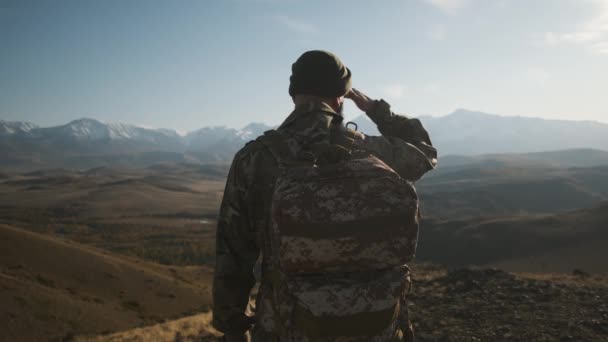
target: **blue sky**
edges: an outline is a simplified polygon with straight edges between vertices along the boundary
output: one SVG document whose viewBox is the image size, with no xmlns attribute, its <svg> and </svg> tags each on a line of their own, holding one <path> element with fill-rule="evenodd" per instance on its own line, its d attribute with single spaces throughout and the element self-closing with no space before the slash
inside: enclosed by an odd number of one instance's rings
<svg viewBox="0 0 608 342">
<path fill-rule="evenodd" d="M 44 126 L 59 124 L 81 117 L 188 131 L 210 124 L 240 127 L 252 121 L 278 124 L 293 107 L 287 91 L 291 65 L 300 54 L 313 48 L 334 51 L 352 71 L 354 86 L 373 97 L 387 99 L 396 112 L 412 115 L 445 115 L 460 107 L 504 115 L 534 116 L 555 119 L 608 121 L 608 0 L 388 0 L 384 1 L 208 0 L 153 1 L 117 0 L 90 1 L 86 0 L 0 0 L 0 119 L 32 121 Z M 348 105 L 345 112 L 352 117 L 359 114 L 354 106 Z"/>
</svg>

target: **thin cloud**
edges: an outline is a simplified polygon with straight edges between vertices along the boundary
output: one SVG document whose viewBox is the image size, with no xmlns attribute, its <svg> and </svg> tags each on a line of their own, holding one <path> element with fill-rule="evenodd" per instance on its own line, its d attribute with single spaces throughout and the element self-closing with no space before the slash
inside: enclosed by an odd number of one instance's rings
<svg viewBox="0 0 608 342">
<path fill-rule="evenodd" d="M 451 13 L 456 11 L 469 5 L 472 0 L 422 0 L 429 4 L 444 12 Z"/>
<path fill-rule="evenodd" d="M 606 48 L 608 45 L 608 0 L 594 0 L 593 3 L 597 10 L 595 11 L 596 15 L 580 25 L 577 30 L 570 32 L 545 32 L 541 37 L 539 45 L 551 47 L 565 45 L 577 45 L 585 47 L 589 51 L 595 53 L 606 54 Z"/>
<path fill-rule="evenodd" d="M 317 33 L 318 29 L 314 26 L 310 24 L 304 22 L 285 15 L 278 15 L 274 17 L 274 20 L 290 30 L 295 32 L 308 34 L 313 33 Z"/>
<path fill-rule="evenodd" d="M 608 41 L 603 41 L 605 42 L 600 42 L 592 45 L 590 46 L 590 50 L 595 53 L 599 54 L 603 54 L 608 55 Z"/>
<path fill-rule="evenodd" d="M 597 31 L 577 31 L 579 32 L 562 33 L 560 34 L 552 32 L 546 32 L 544 36 L 544 41 L 546 45 L 553 46 L 563 44 L 580 44 L 588 42 L 592 42 L 597 40 L 601 38 L 602 33 Z"/>
</svg>

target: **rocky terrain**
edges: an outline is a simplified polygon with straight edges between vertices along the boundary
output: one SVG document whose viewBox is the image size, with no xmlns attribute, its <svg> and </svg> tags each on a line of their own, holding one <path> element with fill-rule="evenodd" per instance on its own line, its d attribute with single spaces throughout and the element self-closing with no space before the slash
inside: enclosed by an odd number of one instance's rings
<svg viewBox="0 0 608 342">
<path fill-rule="evenodd" d="M 418 341 L 424 342 L 517 341 L 608 341 L 608 278 L 604 275 L 590 275 L 577 269 L 571 274 L 514 274 L 494 269 L 460 269 L 448 272 L 439 267 L 433 271 L 414 272 L 415 286 L 411 298 L 412 321 L 417 332 Z"/>
<path fill-rule="evenodd" d="M 449 271 L 442 267 L 430 264 L 419 264 L 412 267 L 414 283 L 409 302 L 412 322 L 419 342 L 538 341 L 592 341 L 603 342 L 608 341 L 608 277 L 600 275 L 591 275 L 577 269 L 571 274 L 536 274 L 520 273 L 514 274 L 494 269 L 465 268 Z M 209 326 L 211 314 L 207 313 L 151 326 L 108 335 L 96 336 L 78 336 L 77 341 L 115 342 L 122 341 L 219 341 L 220 334 Z"/>
</svg>

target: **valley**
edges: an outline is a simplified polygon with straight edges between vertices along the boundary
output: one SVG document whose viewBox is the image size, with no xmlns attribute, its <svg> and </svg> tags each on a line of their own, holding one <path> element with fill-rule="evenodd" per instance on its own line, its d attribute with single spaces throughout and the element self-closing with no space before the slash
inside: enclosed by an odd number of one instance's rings
<svg viewBox="0 0 608 342">
<path fill-rule="evenodd" d="M 3 324 L 8 339 L 48 340 L 108 341 L 155 339 L 189 341 L 201 337 L 214 342 L 219 334 L 210 327 L 212 307 L 210 295 L 215 253 L 215 226 L 228 168 L 226 163 L 177 163 L 156 164 L 141 168 L 99 167 L 88 169 L 49 168 L 24 172 L 5 170 L 0 176 L 0 276 Z M 440 341 L 449 334 L 451 341 L 470 341 L 472 324 L 479 327 L 474 334 L 481 340 L 546 340 L 564 339 L 598 341 L 608 333 L 605 307 L 595 305 L 605 299 L 607 286 L 608 200 L 608 171 L 602 151 L 580 150 L 536 154 L 448 157 L 446 163 L 417 184 L 423 212 L 417 257 L 414 267 L 415 287 L 410 303 L 420 341 Z M 564 327 L 568 315 L 574 317 L 575 325 Z M 497 307 L 513 313 L 502 317 Z M 557 310 L 555 314 L 539 315 L 546 310 Z M 475 306 L 479 313 L 466 313 Z M 522 320 L 537 323 L 522 326 Z"/>
</svg>

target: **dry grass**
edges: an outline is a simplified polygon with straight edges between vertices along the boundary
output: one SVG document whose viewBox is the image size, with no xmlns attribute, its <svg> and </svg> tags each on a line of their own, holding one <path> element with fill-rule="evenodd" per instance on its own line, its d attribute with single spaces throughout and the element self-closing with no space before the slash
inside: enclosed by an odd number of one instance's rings
<svg viewBox="0 0 608 342">
<path fill-rule="evenodd" d="M 205 313 L 193 316 L 151 326 L 139 328 L 118 333 L 102 336 L 79 336 L 74 339 L 75 342 L 144 342 L 148 341 L 165 342 L 173 342 L 177 341 L 181 342 L 192 341 L 200 342 L 209 341 L 218 341 L 221 334 L 211 326 L 211 313 Z"/>
<path fill-rule="evenodd" d="M 208 310 L 211 303 L 210 293 L 211 271 L 203 267 L 168 267 L 114 254 L 94 248 L 5 225 L 0 225 L 0 303 L 0 317 L 5 317 L 0 323 L 3 339 L 15 341 L 22 340 L 49 340 L 66 338 L 76 334 L 113 332 L 162 321 Z"/>
<path fill-rule="evenodd" d="M 79 172 L 69 171 L 44 171 L 21 175 L 15 175 L 0 181 L 0 222 L 68 239 L 119 253 L 169 265 L 189 265 L 212 264 L 214 259 L 214 242 L 216 217 L 224 185 L 224 179 L 210 178 L 195 167 L 184 165 L 177 165 L 171 168 L 134 170 L 115 170 L 103 169 Z"/>
</svg>

